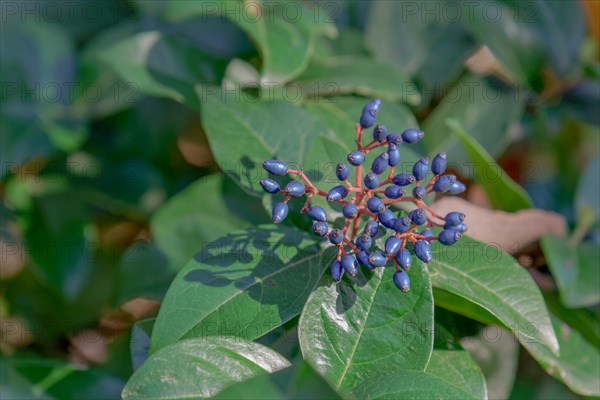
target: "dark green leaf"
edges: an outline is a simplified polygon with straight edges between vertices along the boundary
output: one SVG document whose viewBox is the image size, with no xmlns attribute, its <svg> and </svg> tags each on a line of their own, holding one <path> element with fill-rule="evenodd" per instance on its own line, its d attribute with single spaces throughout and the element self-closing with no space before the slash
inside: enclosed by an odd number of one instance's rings
<svg viewBox="0 0 600 400">
<path fill-rule="evenodd" d="M 539 343 L 540 347 L 546 347 L 551 352 L 558 353 L 559 347 L 544 301 L 539 289 L 529 274 L 509 255 L 494 246 L 463 237 L 460 242 L 451 247 L 442 246 L 436 241 L 432 247 L 434 261 L 429 265 L 431 281 L 433 285 L 464 298 L 484 308 L 500 320 L 522 341 L 530 341 Z"/>
<path fill-rule="evenodd" d="M 156 244 L 168 257 L 169 269 L 175 272 L 180 270 L 187 262 L 202 246 L 215 240 L 228 233 L 253 225 L 270 222 L 270 218 L 265 213 L 260 202 L 246 194 L 229 178 L 221 174 L 201 178 L 173 197 L 154 214 L 151 220 L 152 230 Z"/>
<path fill-rule="evenodd" d="M 322 253 L 309 235 L 293 229 L 269 225 L 233 233 L 203 247 L 178 274 L 163 301 L 152 335 L 152 352 L 180 339 L 202 336 L 226 334 L 251 339 L 259 337 L 298 315 L 306 299 L 321 276 L 325 264 L 321 259 Z"/>
<path fill-rule="evenodd" d="M 157 30 L 135 34 L 104 49 L 99 55 L 100 59 L 116 72 L 123 80 L 134 83 L 140 92 L 151 95 L 167 97 L 195 108 L 199 105 L 199 101 L 194 91 L 194 85 L 213 83 L 219 82 L 225 65 L 219 65 L 216 61 L 189 42 L 169 35 Z"/>
<path fill-rule="evenodd" d="M 263 346 L 240 338 L 212 336 L 200 339 L 190 339 L 171 344 L 151 356 L 132 376 L 125 387 L 122 394 L 123 399 L 151 399 L 162 398 L 177 399 L 204 398 L 213 396 L 229 386 L 248 379 L 268 373 L 272 373 L 288 367 L 290 363 L 277 353 Z"/>
<path fill-rule="evenodd" d="M 447 121 L 447 125 L 454 133 L 458 137 L 468 153 L 473 167 L 475 180 L 482 186 L 494 208 L 510 212 L 533 207 L 533 203 L 524 189 L 517 184 L 495 161 L 493 157 L 474 139 L 470 135 L 461 125 L 459 121 L 452 119 Z"/>
<path fill-rule="evenodd" d="M 547 260 L 548 267 L 557 283 L 561 298 L 565 306 L 573 308 L 596 305 L 600 300 L 600 289 L 598 285 L 598 267 L 597 262 L 600 258 L 600 248 L 595 242 L 586 242 L 578 244 L 572 244 L 568 239 L 552 236 L 543 236 L 541 245 Z"/>
<path fill-rule="evenodd" d="M 434 97 L 438 97 L 447 83 L 459 74 L 465 60 L 476 49 L 476 45 L 465 27 L 459 21 L 444 17 L 445 3 L 441 1 L 431 1 L 427 3 L 405 3 L 398 1 L 378 1 L 372 3 L 366 30 L 367 45 L 379 59 L 399 66 L 408 76 L 414 80 L 421 91 L 424 104 L 428 103 Z M 448 7 L 449 13 L 453 7 Z"/>
<path fill-rule="evenodd" d="M 366 57 L 352 56 L 329 58 L 322 62 L 315 62 L 304 71 L 294 82 L 299 84 L 303 95 L 321 97 L 329 95 L 336 95 L 350 93 L 358 94 L 369 97 L 378 97 L 384 100 L 395 101 L 402 101 L 414 105 L 420 103 L 420 95 L 410 80 L 404 76 L 403 72 L 393 65 L 375 62 Z"/>
<path fill-rule="evenodd" d="M 296 166 L 302 165 L 307 152 L 319 132 L 323 132 L 324 128 L 315 122 L 308 113 L 288 102 L 274 102 L 270 103 L 253 101 L 244 96 L 221 93 L 221 95 L 209 96 L 204 99 L 201 115 L 203 124 L 210 143 L 213 154 L 221 169 L 247 190 L 263 193 L 258 181 L 267 174 L 261 167 L 263 161 L 275 157 Z"/>
<path fill-rule="evenodd" d="M 450 399 L 487 399 L 487 393 L 483 374 L 477 365 L 466 351 L 446 350 L 436 350 L 432 353 L 429 363 L 424 371 L 401 371 L 378 374 L 355 389 L 353 393 L 359 399 L 420 399 L 427 400 L 439 398 Z"/>
<path fill-rule="evenodd" d="M 446 119 L 453 118 L 460 120 L 463 126 L 484 149 L 494 157 L 498 156 L 510 142 L 510 132 L 518 122 L 524 109 L 524 93 L 510 89 L 500 82 L 468 74 L 447 90 L 446 95 L 441 102 L 425 120 L 422 125 L 425 135 L 422 142 L 430 155 L 442 151 L 447 152 L 449 163 L 460 161 L 468 158 L 465 150 L 460 147 L 458 138 L 450 133 L 449 129 L 446 125 Z"/>
<path fill-rule="evenodd" d="M 147 242 L 141 241 L 135 243 L 129 247 L 120 260 L 117 275 L 117 293 L 116 304 L 119 305 L 132 298 L 139 297 L 161 300 L 174 276 L 173 272 L 169 270 L 167 257 L 154 245 Z"/>
<path fill-rule="evenodd" d="M 359 271 L 355 278 L 335 285 L 329 276 L 325 276 L 310 296 L 303 310 L 299 325 L 299 338 L 304 358 L 340 393 L 348 394 L 364 381 L 376 378 L 385 371 L 412 370 L 423 370 L 428 363 L 433 346 L 433 302 L 430 285 L 425 268 L 415 268 L 410 271 L 411 291 L 403 294 L 392 282 L 392 269 L 378 269 L 373 273 Z"/>
</svg>

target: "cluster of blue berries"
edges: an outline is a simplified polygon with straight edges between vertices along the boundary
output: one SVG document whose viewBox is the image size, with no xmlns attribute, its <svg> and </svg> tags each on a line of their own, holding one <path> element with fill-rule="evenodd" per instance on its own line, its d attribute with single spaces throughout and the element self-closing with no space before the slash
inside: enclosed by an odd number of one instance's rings
<svg viewBox="0 0 600 400">
<path fill-rule="evenodd" d="M 275 180 L 268 178 L 262 179 L 260 183 L 265 191 L 272 194 L 280 193 L 286 197 L 273 207 L 272 219 L 274 223 L 281 223 L 288 215 L 288 201 L 293 197 L 307 196 L 302 211 L 307 213 L 313 220 L 312 232 L 317 236 L 326 238 L 339 249 L 337 255 L 331 266 L 331 276 L 336 283 L 341 281 L 344 273 L 355 275 L 360 265 L 370 270 L 386 266 L 391 260 L 397 269 L 392 278 L 397 287 L 405 293 L 410 289 L 410 280 L 407 272 L 412 266 L 412 255 L 410 248 L 421 261 L 428 263 L 432 261 L 430 242 L 437 239 L 442 245 L 453 245 L 468 228 L 464 223 L 465 214 L 455 211 L 443 216 L 437 214 L 424 202 L 424 198 L 432 192 L 454 194 L 462 193 L 466 187 L 452 174 L 444 174 L 447 164 L 445 153 L 438 153 L 430 163 L 429 158 L 422 158 L 413 165 L 411 173 L 393 174 L 401 159 L 399 148 L 403 143 L 412 144 L 421 140 L 425 133 L 412 127 L 399 134 L 390 132 L 381 124 L 375 125 L 380 105 L 380 99 L 374 99 L 365 105 L 356 128 L 357 150 L 351 152 L 347 158 L 348 164 L 341 163 L 336 166 L 336 175 L 341 184 L 325 192 L 315 187 L 302 170 L 291 170 L 286 163 L 278 160 L 268 160 L 263 163 L 263 168 L 273 175 L 282 176 L 288 174 L 299 176 L 303 181 L 292 180 L 282 188 Z M 315 195 L 324 196 L 328 201 L 343 204 L 342 213 L 346 221 L 342 228 L 331 229 L 325 209 L 319 206 L 310 206 L 310 200 Z M 374 240 L 380 232 L 381 225 L 394 233 L 385 240 L 383 251 L 373 250 Z M 387 205 L 399 202 L 411 202 L 417 207 L 404 215 L 394 213 Z M 362 170 L 366 154 L 377 148 L 384 148 L 383 152 L 374 159 L 368 173 L 363 177 Z M 361 141 L 364 130 L 373 127 L 373 140 L 364 146 Z M 350 165 L 356 168 L 356 179 L 354 185 L 350 181 Z M 431 227 L 443 227 L 438 236 L 434 236 Z M 358 228 L 362 219 L 366 221 L 362 231 Z M 414 185 L 409 196 L 406 189 L 410 185 Z M 389 169 L 388 177 L 379 178 Z"/>
</svg>

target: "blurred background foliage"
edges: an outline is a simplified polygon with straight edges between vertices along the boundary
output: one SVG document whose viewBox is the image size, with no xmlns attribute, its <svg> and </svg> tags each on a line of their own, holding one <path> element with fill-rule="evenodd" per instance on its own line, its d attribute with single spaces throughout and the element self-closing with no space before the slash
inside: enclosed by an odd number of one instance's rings
<svg viewBox="0 0 600 400">
<path fill-rule="evenodd" d="M 151 325 L 134 322 L 153 317 L 171 280 L 199 248 L 229 232 L 269 221 L 268 209 L 257 193 L 259 153 L 243 158 L 244 147 L 235 143 L 243 134 L 230 115 L 243 114 L 260 130 L 260 114 L 279 122 L 271 141 L 288 141 L 287 149 L 276 146 L 295 162 L 305 161 L 297 146 L 312 134 L 327 153 L 329 141 L 342 134 L 351 142 L 353 124 L 366 97 L 382 97 L 387 120 L 418 123 L 427 135 L 417 152 L 428 155 L 447 150 L 458 174 L 471 183 L 465 198 L 477 205 L 490 205 L 484 194 L 486 183 L 469 165 L 474 156 L 460 135 L 445 124 L 454 117 L 480 146 L 474 153 L 494 158 L 524 190 L 525 205 L 563 214 L 569 231 L 513 253 L 542 287 L 549 309 L 597 350 L 600 346 L 598 247 L 600 243 L 599 174 L 600 78 L 599 49 L 600 4 L 596 1 L 519 1 L 473 2 L 329 1 L 298 3 L 301 14 L 290 21 L 277 12 L 262 26 L 241 15 L 253 12 L 246 1 L 82 1 L 76 5 L 59 2 L 2 2 L 0 69 L 2 82 L 0 121 L 1 206 L 0 331 L 2 398 L 117 398 L 143 353 Z M 459 338 L 472 338 L 467 346 L 486 373 L 490 398 L 578 398 L 563 383 L 551 379 L 512 339 L 499 344 L 477 339 L 483 325 L 441 308 L 438 314 Z M 294 383 L 287 390 L 289 397 L 330 397 L 334 395 L 302 362 L 281 377 Z M 222 90 L 241 99 L 225 108 L 211 100 Z M 502 201 L 502 193 L 490 200 L 495 208 L 517 210 L 519 202 Z M 294 214 L 289 223 L 303 227 L 307 221 Z M 344 154 L 327 154 L 327 160 L 344 159 Z M 564 265 L 578 265 L 576 278 Z M 222 6 L 238 10 L 221 16 Z M 223 135 L 210 135 L 220 123 Z M 280 329 L 294 329 L 297 320 Z M 241 394 L 231 387 L 230 398 Z M 283 354 L 298 354 L 297 347 Z"/>
</svg>

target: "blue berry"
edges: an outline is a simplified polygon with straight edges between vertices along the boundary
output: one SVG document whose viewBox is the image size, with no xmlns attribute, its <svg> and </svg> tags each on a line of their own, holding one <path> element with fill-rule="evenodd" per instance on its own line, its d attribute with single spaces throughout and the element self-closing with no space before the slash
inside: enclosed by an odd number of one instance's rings
<svg viewBox="0 0 600 400">
<path fill-rule="evenodd" d="M 396 219 L 393 228 L 396 233 L 404 233 L 408 231 L 412 224 L 412 222 L 409 217 L 404 216 Z"/>
<path fill-rule="evenodd" d="M 412 256 L 409 250 L 405 248 L 400 250 L 399 251 L 396 256 L 396 260 L 399 265 L 405 270 L 409 270 L 411 268 L 412 260 Z"/>
<path fill-rule="evenodd" d="M 326 222 L 327 221 L 327 217 L 326 212 L 322 207 L 318 206 L 313 206 L 308 210 L 308 214 L 313 220 Z"/>
<path fill-rule="evenodd" d="M 345 186 L 340 185 L 332 188 L 328 193 L 326 197 L 327 200 L 331 202 L 343 200 L 348 194 L 348 188 Z"/>
<path fill-rule="evenodd" d="M 373 270 L 374 268 L 369 262 L 369 254 L 365 251 L 361 251 L 356 254 L 357 261 L 358 259 L 359 264 L 369 269 L 369 270 Z"/>
<path fill-rule="evenodd" d="M 370 127 L 374 125 L 376 121 L 376 119 L 381 101 L 378 99 L 374 99 L 367 103 L 364 107 L 361 114 L 360 121 L 360 126 L 365 129 Z"/>
<path fill-rule="evenodd" d="M 358 264 L 356 259 L 353 255 L 347 254 L 343 256 L 341 261 L 343 269 L 352 276 L 356 275 L 358 266 Z"/>
<path fill-rule="evenodd" d="M 388 228 L 393 229 L 394 224 L 396 219 L 393 213 L 390 209 L 386 209 L 382 212 L 378 213 L 378 217 L 379 221 L 384 227 Z"/>
<path fill-rule="evenodd" d="M 344 181 L 348 179 L 350 172 L 349 168 L 346 164 L 342 163 L 341 163 L 337 165 L 336 170 L 336 174 L 337 178 L 341 181 Z"/>
<path fill-rule="evenodd" d="M 422 199 L 426 197 L 427 193 L 427 191 L 424 186 L 415 186 L 413 190 L 413 196 L 417 199 Z"/>
<path fill-rule="evenodd" d="M 398 186 L 406 186 L 415 182 L 416 179 L 413 175 L 405 173 L 400 173 L 392 178 L 393 183 Z"/>
<path fill-rule="evenodd" d="M 401 136 L 404 142 L 411 144 L 415 143 L 421 140 L 424 136 L 424 132 L 421 131 L 415 128 L 409 128 L 404 131 Z"/>
<path fill-rule="evenodd" d="M 448 174 L 446 175 L 442 175 L 437 178 L 433 186 L 433 190 L 436 192 L 441 193 L 446 192 L 451 188 L 452 184 L 456 182 L 456 176 L 452 174 Z"/>
<path fill-rule="evenodd" d="M 356 240 L 355 241 L 356 247 L 360 249 L 361 250 L 366 251 L 370 249 L 372 245 L 372 240 L 371 236 L 365 233 L 361 234 L 363 235 L 358 236 Z"/>
<path fill-rule="evenodd" d="M 265 192 L 273 194 L 279 192 L 280 188 L 279 184 L 275 181 L 271 179 L 267 178 L 265 178 L 260 181 L 260 184 L 265 191 Z"/>
<path fill-rule="evenodd" d="M 395 256 L 400 249 L 402 241 L 401 239 L 395 236 L 391 236 L 386 239 L 385 246 L 385 253 L 388 257 L 392 257 Z"/>
<path fill-rule="evenodd" d="M 339 283 L 341 280 L 344 273 L 344 268 L 343 270 L 342 263 L 338 260 L 334 260 L 331 266 L 331 276 L 334 281 L 334 282 Z"/>
<path fill-rule="evenodd" d="M 388 185 L 384 191 L 385 196 L 391 199 L 397 199 L 405 195 L 405 190 L 401 187 L 394 185 L 390 185 L 389 187 Z"/>
<path fill-rule="evenodd" d="M 432 162 L 431 169 L 434 175 L 438 175 L 442 174 L 445 170 L 447 166 L 447 156 L 445 152 L 440 152 L 433 158 Z"/>
<path fill-rule="evenodd" d="M 376 221 L 371 219 L 370 221 L 369 219 L 365 225 L 363 232 L 369 234 L 372 238 L 377 236 L 376 235 L 378 234 L 379 230 L 379 223 Z"/>
<path fill-rule="evenodd" d="M 277 224 L 282 222 L 287 216 L 288 214 L 289 208 L 287 204 L 282 202 L 278 202 L 280 203 L 275 204 L 272 214 L 272 221 Z"/>
<path fill-rule="evenodd" d="M 386 170 L 388 166 L 389 156 L 387 152 L 384 152 L 375 158 L 371 166 L 371 171 L 376 174 L 379 175 L 381 174 Z"/>
<path fill-rule="evenodd" d="M 379 184 L 379 180 L 376 174 L 375 174 L 371 172 L 367 174 L 366 174 L 363 180 L 365 187 L 369 189 L 375 189 L 377 188 Z"/>
<path fill-rule="evenodd" d="M 281 176 L 286 174 L 288 172 L 288 168 L 287 164 L 281 161 L 277 160 L 267 160 L 263 162 L 263 168 L 270 173 Z"/>
<path fill-rule="evenodd" d="M 447 222 L 444 226 L 444 229 L 447 229 L 457 231 L 461 233 L 462 233 L 466 232 L 468 228 L 466 224 L 462 223 L 457 225 L 449 225 Z"/>
<path fill-rule="evenodd" d="M 399 270 L 395 272 L 393 276 L 393 280 L 396 286 L 403 292 L 408 292 L 410 289 L 410 279 L 407 273 L 403 270 Z"/>
<path fill-rule="evenodd" d="M 466 186 L 462 183 L 458 181 L 454 182 L 454 184 L 453 182 L 448 191 L 448 193 L 453 194 L 458 194 L 463 192 L 466 190 Z"/>
<path fill-rule="evenodd" d="M 449 213 L 444 217 L 445 222 L 450 225 L 457 225 L 463 222 L 465 218 L 465 214 L 460 212 L 454 211 Z"/>
<path fill-rule="evenodd" d="M 313 232 L 316 236 L 323 237 L 327 234 L 329 229 L 327 223 L 322 221 L 317 221 L 313 224 L 312 229 Z"/>
<path fill-rule="evenodd" d="M 415 163 L 413 167 L 413 171 L 412 171 L 414 176 L 417 181 L 421 181 L 425 179 L 428 173 L 429 169 L 429 162 L 428 158 L 424 157 L 419 160 Z"/>
<path fill-rule="evenodd" d="M 432 254 L 430 245 L 428 241 L 424 240 L 419 240 L 415 243 L 414 248 L 414 250 L 417 257 L 422 261 L 426 263 L 430 263 L 432 260 Z"/>
<path fill-rule="evenodd" d="M 343 232 L 339 229 L 333 229 L 329 234 L 329 239 L 331 243 L 336 245 L 342 243 L 344 236 Z"/>
<path fill-rule="evenodd" d="M 342 210 L 342 212 L 345 218 L 352 219 L 356 218 L 358 214 L 358 209 L 354 204 L 350 203 L 346 204 L 345 204 Z"/>
<path fill-rule="evenodd" d="M 397 145 L 389 143 L 388 147 L 388 151 L 387 149 L 388 157 L 388 162 L 389 166 L 394 167 L 399 164 L 401 160 L 400 156 L 400 152 Z"/>
<path fill-rule="evenodd" d="M 368 260 L 371 265 L 378 267 L 383 267 L 387 263 L 387 259 L 382 253 L 378 252 L 374 252 L 369 255 L 369 256 Z"/>
<path fill-rule="evenodd" d="M 387 138 L 388 134 L 386 127 L 381 124 L 378 124 L 374 127 L 373 132 L 373 138 L 381 143 L 382 142 Z"/>
<path fill-rule="evenodd" d="M 298 181 L 291 181 L 285 186 L 284 190 L 286 194 L 296 197 L 302 196 L 305 192 L 305 185 Z"/>
<path fill-rule="evenodd" d="M 354 166 L 359 166 L 363 164 L 365 160 L 365 156 L 361 151 L 355 150 L 348 155 L 347 159 L 350 164 Z"/>
<path fill-rule="evenodd" d="M 441 244 L 446 245 L 451 245 L 455 243 L 461 238 L 461 234 L 459 231 L 446 229 L 448 230 L 444 230 L 438 235 L 438 239 Z"/>
<path fill-rule="evenodd" d="M 378 213 L 383 211 L 385 210 L 385 206 L 383 202 L 377 197 L 374 196 L 367 200 L 367 207 L 370 211 L 374 213 Z"/>
<path fill-rule="evenodd" d="M 427 216 L 426 211 L 422 208 L 418 208 L 413 210 L 409 213 L 409 217 L 414 224 L 417 225 L 422 225 L 426 223 L 427 221 Z"/>
<path fill-rule="evenodd" d="M 422 236 L 429 237 L 434 237 L 433 233 L 430 229 L 426 229 L 424 230 L 420 233 Z"/>
<path fill-rule="evenodd" d="M 403 141 L 401 135 L 400 135 L 397 133 L 391 133 L 387 138 L 387 142 L 394 145 L 399 146 L 402 142 Z"/>
</svg>

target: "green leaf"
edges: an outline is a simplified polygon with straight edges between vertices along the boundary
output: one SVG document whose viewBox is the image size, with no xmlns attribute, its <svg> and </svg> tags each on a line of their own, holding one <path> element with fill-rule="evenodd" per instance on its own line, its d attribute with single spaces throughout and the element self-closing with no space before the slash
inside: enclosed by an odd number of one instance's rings
<svg viewBox="0 0 600 400">
<path fill-rule="evenodd" d="M 513 180 L 484 148 L 465 131 L 458 120 L 452 119 L 446 122 L 447 126 L 454 132 L 468 152 L 472 163 L 476 182 L 480 184 L 486 193 L 494 208 L 510 212 L 533 207 L 533 203 L 526 191 Z"/>
<path fill-rule="evenodd" d="M 152 216 L 151 225 L 154 239 L 156 244 L 167 256 L 170 271 L 178 272 L 187 262 L 203 245 L 211 242 L 223 236 L 227 233 L 262 223 L 267 223 L 271 220 L 264 211 L 260 202 L 241 191 L 235 183 L 224 174 L 217 174 L 201 178 L 171 198 Z"/>
<path fill-rule="evenodd" d="M 89 398 L 118 398 L 124 385 L 123 381 L 99 369 L 93 368 L 83 370 L 73 365 L 51 359 L 45 359 L 34 357 L 14 356 L 0 360 L 0 374 L 2 398 L 21 399 L 47 399 L 51 398 L 62 399 Z"/>
<path fill-rule="evenodd" d="M 600 302 L 600 289 L 597 284 L 598 272 L 597 262 L 600 258 L 600 248 L 595 242 L 586 242 L 578 244 L 571 244 L 568 239 L 552 236 L 543 236 L 541 245 L 547 260 L 548 267 L 556 281 L 562 301 L 568 307 L 575 308 L 595 305 Z"/>
<path fill-rule="evenodd" d="M 552 317 L 552 328 L 556 335 L 560 349 L 560 355 L 553 354 L 546 345 L 530 338 L 535 331 L 535 326 L 526 326 L 521 329 L 527 330 L 526 334 L 513 333 L 523 346 L 550 375 L 564 383 L 573 391 L 583 395 L 598 396 L 600 392 L 600 353 L 598 349 L 583 338 L 579 332 L 572 329 L 566 324 L 555 317 Z M 487 310 L 468 300 L 450 293 L 444 296 L 443 291 L 435 290 L 435 304 L 487 324 L 493 324 L 503 328 L 509 328 Z"/>
<path fill-rule="evenodd" d="M 261 167 L 264 160 L 275 157 L 296 166 L 302 165 L 307 152 L 319 132 L 325 131 L 323 127 L 316 123 L 305 111 L 289 102 L 264 102 L 252 101 L 245 96 L 223 94 L 202 98 L 203 104 L 201 112 L 202 122 L 211 146 L 213 154 L 221 169 L 235 180 L 246 190 L 257 193 L 263 193 L 258 181 L 267 174 Z"/>
<path fill-rule="evenodd" d="M 151 356 L 132 376 L 122 392 L 122 399 L 151 399 L 162 398 L 177 399 L 204 398 L 213 396 L 229 386 L 248 379 L 268 373 L 272 373 L 288 367 L 290 363 L 279 354 L 263 346 L 240 338 L 212 336 L 200 339 L 190 339 L 171 344 Z"/>
<path fill-rule="evenodd" d="M 371 4 L 366 30 L 366 41 L 368 46 L 380 60 L 399 66 L 408 76 L 414 80 L 421 91 L 424 104 L 428 103 L 445 85 L 459 74 L 467 57 L 476 50 L 476 44 L 463 24 L 445 17 L 439 10 L 446 10 L 446 4 L 441 1 L 408 4 L 397 1 L 378 1 Z"/>
<path fill-rule="evenodd" d="M 484 78 L 471 74 L 466 74 L 462 79 L 447 90 L 446 95 L 430 115 L 424 120 L 422 126 L 425 136 L 422 143 L 429 155 L 444 151 L 448 154 L 448 160 L 460 161 L 468 158 L 465 150 L 459 144 L 458 137 L 450 133 L 446 123 L 447 119 L 454 118 L 462 122 L 463 126 L 482 147 L 494 157 L 498 156 L 510 142 L 510 132 L 518 123 L 524 108 L 524 94 L 506 87 L 506 85 L 488 78 Z"/>
<path fill-rule="evenodd" d="M 224 68 L 224 63 L 220 64 L 191 43 L 156 30 L 143 32 L 129 37 L 103 49 L 99 56 L 100 60 L 105 63 L 111 68 L 124 80 L 135 84 L 141 92 L 149 95 L 167 97 L 195 108 L 200 104 L 194 90 L 194 85 L 213 83 L 218 82 L 222 76 Z"/>
<path fill-rule="evenodd" d="M 430 362 L 424 371 L 400 371 L 378 374 L 355 389 L 353 393 L 358 399 L 419 399 L 428 400 L 437 398 L 454 399 L 487 399 L 487 394 L 484 377 L 478 366 L 466 351 L 446 350 L 435 349 L 432 353 Z"/>
<path fill-rule="evenodd" d="M 532 341 L 554 353 L 558 353 L 559 347 L 544 301 L 539 289 L 529 274 L 510 256 L 494 246 L 463 237 L 459 243 L 451 247 L 442 246 L 437 241 L 432 245 L 433 259 L 429 266 L 432 285 L 464 298 L 482 307 L 501 321 L 522 341 Z"/>
<path fill-rule="evenodd" d="M 141 297 L 159 300 L 162 299 L 174 275 L 174 273 L 168 269 L 168 262 L 166 256 L 153 244 L 144 241 L 140 241 L 131 245 L 123 255 L 119 263 L 117 274 L 116 289 L 117 293 L 116 300 L 116 304 L 120 305 L 130 299 L 137 297 Z"/>
<path fill-rule="evenodd" d="M 578 217 L 580 219 L 587 213 L 593 215 L 591 224 L 592 224 L 600 219 L 600 153 L 589 163 L 579 181 L 575 197 L 575 206 Z"/>
<path fill-rule="evenodd" d="M 299 338 L 303 356 L 340 394 L 349 394 L 362 382 L 375 378 L 384 371 L 411 370 L 423 370 L 429 361 L 433 346 L 433 301 L 430 285 L 425 268 L 414 268 L 411 272 L 411 290 L 407 293 L 400 292 L 392 281 L 392 269 L 378 269 L 373 273 L 360 271 L 350 282 L 345 280 L 339 284 L 334 284 L 329 276 L 324 277 L 319 285 L 310 296 L 302 312 L 299 324 Z"/>
<path fill-rule="evenodd" d="M 405 76 L 403 72 L 393 65 L 376 62 L 367 57 L 351 56 L 330 58 L 323 62 L 313 62 L 293 83 L 299 84 L 303 95 L 308 96 L 320 97 L 350 93 L 371 97 L 378 97 L 384 100 L 395 101 L 402 101 L 413 105 L 420 104 L 420 95 L 410 80 Z"/>
<path fill-rule="evenodd" d="M 323 272 L 322 251 L 316 246 L 313 237 L 299 231 L 281 226 L 267 225 L 233 233 L 203 247 L 177 275 L 163 301 L 152 335 L 152 352 L 180 339 L 202 336 L 227 334 L 243 338 L 254 339 L 272 330 L 299 314 L 305 301 Z"/>
<path fill-rule="evenodd" d="M 477 335 L 464 338 L 460 341 L 461 345 L 468 351 L 484 373 L 489 399 L 502 399 L 509 398 L 517 373 L 519 361 L 519 347 L 518 343 L 512 335 L 507 331 L 497 326 L 489 326 L 482 329 Z"/>
</svg>

